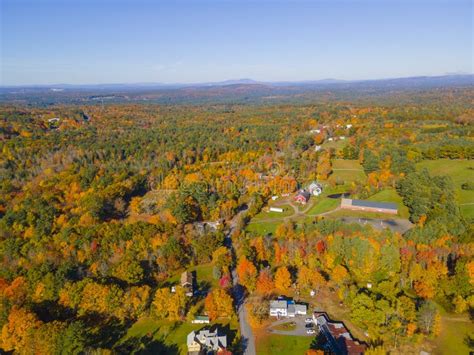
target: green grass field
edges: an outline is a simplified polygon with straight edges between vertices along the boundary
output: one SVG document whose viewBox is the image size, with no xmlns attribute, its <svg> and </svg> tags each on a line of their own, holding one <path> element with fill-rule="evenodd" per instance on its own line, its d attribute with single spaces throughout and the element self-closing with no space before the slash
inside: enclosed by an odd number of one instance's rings
<svg viewBox="0 0 474 355">
<path fill-rule="evenodd" d="M 451 177 L 456 187 L 458 200 L 462 212 L 465 217 L 474 218 L 474 191 L 461 190 L 461 185 L 466 182 L 474 180 L 474 171 L 469 168 L 474 169 L 474 160 L 461 160 L 439 159 L 437 160 L 429 160 L 423 161 L 417 164 L 417 168 L 420 169 L 426 168 L 432 175 L 447 175 Z"/>
<path fill-rule="evenodd" d="M 257 354 L 266 355 L 276 355 L 274 354 L 283 355 L 298 355 L 303 354 L 309 349 L 311 344 L 314 339 L 313 337 L 292 336 L 278 335 L 273 334 L 269 335 L 266 335 L 258 339 L 256 343 L 256 350 Z"/>
<path fill-rule="evenodd" d="M 247 225 L 246 229 L 248 232 L 255 233 L 255 234 L 263 236 L 269 234 L 269 233 L 274 234 L 277 227 L 283 221 L 279 222 L 254 222 L 252 221 L 251 223 Z"/>
<path fill-rule="evenodd" d="M 343 149 L 348 143 L 348 141 L 347 140 L 343 140 L 331 141 L 326 140 L 322 145 L 322 148 L 326 149 L 330 149 L 333 148 L 337 151 L 339 151 Z"/>
<path fill-rule="evenodd" d="M 404 206 L 402 197 L 398 194 L 396 190 L 392 189 L 386 189 L 388 190 L 383 190 L 368 198 L 369 201 L 382 202 L 389 202 L 396 203 L 398 207 L 398 216 L 404 218 L 409 218 L 409 212 L 408 207 Z"/>
<path fill-rule="evenodd" d="M 435 352 L 437 354 L 468 354 L 474 351 L 474 347 L 468 345 L 468 338 L 474 339 L 474 323 L 469 318 L 468 314 L 456 314 L 448 313 L 440 306 L 438 306 L 438 310 L 440 311 L 442 318 L 441 334 L 435 339 L 435 344 L 437 348 Z"/>
<path fill-rule="evenodd" d="M 307 213 L 307 216 L 312 216 L 326 212 L 327 212 L 334 209 L 340 205 L 340 199 L 335 199 L 324 197 L 322 198 L 318 198 L 318 200 L 313 206 Z"/>
<path fill-rule="evenodd" d="M 334 159 L 332 162 L 333 172 L 329 178 L 329 181 L 342 181 L 347 183 L 352 182 L 358 181 L 363 182 L 367 179 L 363 168 L 357 160 L 350 160 Z"/>
</svg>

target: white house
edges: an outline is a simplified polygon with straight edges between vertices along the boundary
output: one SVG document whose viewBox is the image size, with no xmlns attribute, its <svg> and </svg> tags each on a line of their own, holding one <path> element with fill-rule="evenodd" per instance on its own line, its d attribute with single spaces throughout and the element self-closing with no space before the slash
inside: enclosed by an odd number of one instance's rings
<svg viewBox="0 0 474 355">
<path fill-rule="evenodd" d="M 307 306 L 304 304 L 298 304 L 291 300 L 274 300 L 270 302 L 270 316 L 279 317 L 294 317 L 298 315 L 307 315 Z"/>
<path fill-rule="evenodd" d="M 270 301 L 270 316 L 281 317 L 286 317 L 287 315 L 287 301 L 285 300 L 272 300 L 274 301 Z"/>
<path fill-rule="evenodd" d="M 309 185 L 308 189 L 310 193 L 314 196 L 319 196 L 322 192 L 322 185 L 315 182 L 313 182 Z"/>
</svg>

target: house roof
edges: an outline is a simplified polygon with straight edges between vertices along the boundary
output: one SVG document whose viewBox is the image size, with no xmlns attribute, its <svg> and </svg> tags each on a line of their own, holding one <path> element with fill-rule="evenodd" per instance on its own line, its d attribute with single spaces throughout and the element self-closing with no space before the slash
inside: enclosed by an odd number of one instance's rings
<svg viewBox="0 0 474 355">
<path fill-rule="evenodd" d="M 306 312 L 307 308 L 308 307 L 304 304 L 295 304 L 295 311 L 302 311 Z"/>
<path fill-rule="evenodd" d="M 332 350 L 337 354 L 362 354 L 365 352 L 366 346 L 362 343 L 353 338 L 348 330 L 344 324 L 340 322 L 331 322 L 325 313 L 318 313 L 314 315 L 317 317 L 317 321 L 321 328 L 328 341 L 331 346 Z"/>
<path fill-rule="evenodd" d="M 227 339 L 226 335 L 219 335 L 217 328 L 213 331 L 206 329 L 204 329 L 196 333 L 195 330 L 188 334 L 187 339 L 187 346 L 191 345 L 195 341 L 208 348 L 216 351 L 227 347 Z"/>
<path fill-rule="evenodd" d="M 285 300 L 272 300 L 274 301 L 270 301 L 270 308 L 273 309 L 282 309 L 282 308 L 286 309 L 287 307 L 287 301 Z"/>
<path fill-rule="evenodd" d="M 181 274 L 181 284 L 182 286 L 187 284 L 192 285 L 193 283 L 193 276 L 191 272 L 186 271 Z"/>
<path fill-rule="evenodd" d="M 299 191 L 296 197 L 296 198 L 300 196 L 304 197 L 306 200 L 310 200 L 309 199 L 311 195 L 308 191 L 304 190 L 300 191 Z"/>
</svg>

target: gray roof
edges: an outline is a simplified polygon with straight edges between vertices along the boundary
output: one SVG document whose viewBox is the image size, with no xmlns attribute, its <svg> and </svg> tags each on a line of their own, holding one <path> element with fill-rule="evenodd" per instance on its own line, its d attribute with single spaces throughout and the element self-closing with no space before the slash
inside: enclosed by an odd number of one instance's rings
<svg viewBox="0 0 474 355">
<path fill-rule="evenodd" d="M 279 309 L 283 308 L 286 309 L 287 307 L 287 301 L 285 300 L 272 300 L 274 301 L 270 301 L 270 308 L 273 309 Z"/>
<path fill-rule="evenodd" d="M 205 329 L 198 332 L 197 333 L 193 331 L 187 335 L 187 344 L 188 346 L 196 340 L 198 342 L 203 346 L 216 351 L 222 348 L 227 348 L 227 339 L 226 335 L 219 335 L 217 329 L 212 331 Z"/>
<path fill-rule="evenodd" d="M 306 312 L 307 310 L 307 306 L 304 304 L 295 304 L 295 311 L 301 311 L 299 312 L 303 311 Z"/>
<path fill-rule="evenodd" d="M 390 209 L 397 210 L 397 204 L 393 203 L 385 202 L 378 202 L 363 200 L 352 200 L 352 205 L 355 206 L 366 207 L 384 209 Z"/>
</svg>

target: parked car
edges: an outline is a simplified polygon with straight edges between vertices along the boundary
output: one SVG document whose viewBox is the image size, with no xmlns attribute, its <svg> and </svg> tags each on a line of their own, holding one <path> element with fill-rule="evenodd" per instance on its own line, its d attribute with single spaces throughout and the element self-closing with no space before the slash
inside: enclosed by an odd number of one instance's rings
<svg viewBox="0 0 474 355">
<path fill-rule="evenodd" d="M 305 332 L 308 334 L 315 334 L 316 332 L 316 330 L 314 329 L 309 329 Z"/>
<path fill-rule="evenodd" d="M 307 323 L 313 323 L 313 319 L 311 318 L 307 318 L 305 319 L 305 323 L 309 324 Z"/>
<path fill-rule="evenodd" d="M 314 324 L 310 323 L 308 324 L 306 324 L 305 327 L 308 328 L 313 328 L 314 326 Z"/>
</svg>

